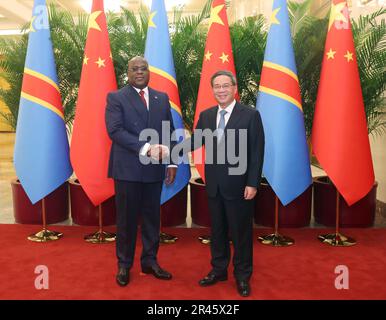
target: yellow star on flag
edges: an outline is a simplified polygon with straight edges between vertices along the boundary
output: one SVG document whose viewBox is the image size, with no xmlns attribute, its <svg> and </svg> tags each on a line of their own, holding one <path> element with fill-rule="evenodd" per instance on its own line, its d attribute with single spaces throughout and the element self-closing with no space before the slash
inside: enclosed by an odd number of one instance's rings
<svg viewBox="0 0 386 320">
<path fill-rule="evenodd" d="M 280 24 L 280 22 L 277 18 L 277 14 L 281 8 L 282 7 L 279 7 L 274 10 L 273 11 L 271 14 L 270 20 L 271 24 Z"/>
<path fill-rule="evenodd" d="M 347 50 L 346 56 L 345 54 L 344 56 L 347 60 L 347 62 L 350 62 L 348 61 L 353 60 L 353 53 L 351 53 Z"/>
<path fill-rule="evenodd" d="M 329 22 L 329 26 L 328 30 L 330 30 L 331 27 L 334 22 L 337 21 L 348 22 L 347 18 L 344 15 L 341 11 L 345 8 L 346 4 L 345 1 L 340 3 L 339 3 L 336 5 L 335 6 L 333 2 L 331 5 L 331 10 Z"/>
<path fill-rule="evenodd" d="M 209 25 L 209 30 L 213 23 L 217 23 L 221 25 L 225 25 L 224 24 L 222 20 L 219 15 L 219 14 L 224 7 L 224 5 L 218 5 L 218 6 L 211 8 L 210 20 Z"/>
<path fill-rule="evenodd" d="M 334 56 L 336 53 L 336 51 L 333 51 L 330 47 L 330 50 L 326 53 L 327 55 L 327 59 L 332 59 L 336 58 Z"/>
<path fill-rule="evenodd" d="M 212 53 L 208 50 L 205 55 L 205 60 L 208 61 L 210 60 L 213 53 Z"/>
<path fill-rule="evenodd" d="M 34 21 L 36 18 L 36 16 L 32 16 L 29 29 L 29 32 L 36 32 L 36 31 L 33 26 Z"/>
<path fill-rule="evenodd" d="M 102 12 L 103 11 L 95 11 L 91 13 L 89 17 L 88 30 L 89 31 L 91 29 L 95 29 L 99 31 L 101 31 L 101 29 L 96 20 L 98 17 Z"/>
<path fill-rule="evenodd" d="M 149 15 L 148 26 L 149 28 L 152 27 L 156 28 L 156 26 L 153 20 L 154 16 L 156 15 L 157 11 L 153 11 L 155 12 L 151 12 L 150 17 Z"/>
<path fill-rule="evenodd" d="M 101 66 L 105 67 L 105 60 L 102 60 L 100 56 L 96 62 L 95 62 L 98 66 L 98 68 L 103 67 Z"/>
<path fill-rule="evenodd" d="M 83 64 L 85 65 L 89 64 L 88 63 L 89 58 L 85 55 L 83 60 Z"/>
<path fill-rule="evenodd" d="M 222 63 L 229 62 L 228 58 L 229 56 L 230 55 L 226 55 L 223 51 L 222 56 L 221 56 L 218 58 L 222 60 Z"/>
</svg>

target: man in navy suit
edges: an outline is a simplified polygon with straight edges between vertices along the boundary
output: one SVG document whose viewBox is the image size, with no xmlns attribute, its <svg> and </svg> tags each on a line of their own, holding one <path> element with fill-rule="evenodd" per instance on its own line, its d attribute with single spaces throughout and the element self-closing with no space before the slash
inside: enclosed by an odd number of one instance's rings
<svg viewBox="0 0 386 320">
<path fill-rule="evenodd" d="M 200 286 L 209 286 L 227 280 L 231 253 L 228 234 L 230 234 L 234 249 L 233 263 L 237 289 L 240 295 L 245 297 L 250 295 L 250 289 L 249 280 L 252 274 L 253 264 L 253 242 L 252 238 L 253 224 L 253 200 L 260 184 L 264 154 L 264 132 L 259 112 L 255 109 L 238 103 L 234 98 L 237 90 L 235 77 L 231 72 L 223 70 L 215 73 L 211 78 L 211 84 L 214 96 L 218 104 L 200 113 L 199 119 L 191 141 L 187 140 L 190 149 L 195 149 L 204 144 L 206 148 L 205 173 L 205 179 L 211 222 L 211 261 L 212 269 L 207 276 L 199 281 Z M 215 134 L 208 136 L 200 134 L 204 130 Z"/>
<path fill-rule="evenodd" d="M 162 185 L 166 175 L 166 184 L 174 183 L 177 167 L 173 165 L 167 167 L 160 161 L 171 153 L 166 145 L 154 144 L 150 141 L 144 141 L 140 138 L 141 132 L 147 129 L 151 129 L 158 134 L 159 138 L 163 140 L 162 122 L 167 122 L 171 126 L 168 135 L 174 130 L 168 95 L 148 87 L 150 76 L 148 62 L 142 57 L 134 57 L 129 61 L 128 70 L 128 85 L 119 90 L 108 94 L 105 118 L 108 133 L 113 142 L 110 154 L 108 176 L 114 179 L 117 216 L 117 230 L 116 253 L 118 260 L 118 271 L 116 278 L 118 285 L 125 286 L 130 282 L 129 271 L 133 264 L 135 252 L 137 232 L 137 224 L 139 213 L 142 221 L 141 230 L 143 248 L 141 258 L 142 273 L 153 274 L 157 279 L 167 280 L 171 279 L 172 275 L 160 267 L 157 261 L 157 254 L 159 246 L 160 222 L 160 200 Z M 150 158 L 160 160 L 155 163 L 148 163 Z"/>
</svg>

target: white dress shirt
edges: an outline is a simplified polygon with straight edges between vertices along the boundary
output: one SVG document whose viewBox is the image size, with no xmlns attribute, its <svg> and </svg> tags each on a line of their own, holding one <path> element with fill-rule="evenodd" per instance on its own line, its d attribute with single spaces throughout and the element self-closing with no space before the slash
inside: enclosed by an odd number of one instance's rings
<svg viewBox="0 0 386 320">
<path fill-rule="evenodd" d="M 146 101 L 146 105 L 148 111 L 149 109 L 149 92 L 148 87 L 146 87 L 142 89 L 137 88 L 133 86 L 133 88 L 137 91 L 139 96 L 140 96 L 140 91 L 143 90 L 144 92 L 144 97 Z"/>
<path fill-rule="evenodd" d="M 147 105 L 147 109 L 149 110 L 149 92 L 148 87 L 142 88 L 144 89 L 140 89 L 133 86 L 133 88 L 137 91 L 138 95 L 140 95 L 140 91 L 143 90 L 144 92 L 144 97 L 146 101 Z M 150 147 L 150 145 L 151 144 L 147 143 L 141 148 L 140 153 L 140 155 L 145 156 L 146 156 L 148 151 Z M 169 148 L 166 146 L 162 146 L 162 148 L 164 148 L 167 154 L 168 156 L 169 154 Z M 168 168 L 171 167 L 177 167 L 177 165 L 173 165 L 171 164 L 167 166 Z"/>
<path fill-rule="evenodd" d="M 221 118 L 220 111 L 223 110 L 227 111 L 227 112 L 224 117 L 225 119 L 225 126 L 226 126 L 233 110 L 236 103 L 236 100 L 234 99 L 231 104 L 226 107 L 225 109 L 218 106 L 217 116 L 216 121 L 216 127 L 217 129 Z"/>
</svg>

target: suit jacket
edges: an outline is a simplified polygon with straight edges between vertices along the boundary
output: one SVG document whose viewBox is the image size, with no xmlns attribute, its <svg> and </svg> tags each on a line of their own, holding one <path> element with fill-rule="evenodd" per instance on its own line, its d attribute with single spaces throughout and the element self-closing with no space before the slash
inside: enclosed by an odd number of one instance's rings
<svg viewBox="0 0 386 320">
<path fill-rule="evenodd" d="M 225 128 L 225 134 L 218 145 L 216 138 L 213 142 L 213 162 L 211 165 L 206 159 L 205 168 L 205 179 L 208 196 L 215 197 L 218 191 L 227 200 L 243 199 L 245 187 L 250 186 L 258 188 L 260 184 L 264 154 L 264 133 L 261 118 L 259 112 L 252 108 L 248 107 L 236 102 L 235 106 Z M 227 129 L 235 129 L 235 139 L 234 148 L 236 157 L 243 157 L 246 162 L 246 169 L 244 173 L 236 175 L 229 174 L 229 169 L 237 167 L 238 164 L 231 164 L 226 156 L 224 164 L 216 163 L 216 158 L 220 148 L 225 148 L 225 155 L 227 150 L 228 134 Z M 196 129 L 209 129 L 212 131 L 216 130 L 216 119 L 218 110 L 218 106 L 216 106 L 201 112 Z M 240 142 L 247 145 L 246 154 L 241 153 L 239 138 L 240 134 L 240 129 L 247 129 L 247 139 Z M 192 134 L 192 149 L 201 144 L 208 144 L 205 137 L 200 142 L 195 144 L 196 135 Z M 206 153 L 208 157 L 208 150 Z"/>
<path fill-rule="evenodd" d="M 112 145 L 110 153 L 108 176 L 115 179 L 136 182 L 159 182 L 164 180 L 166 168 L 164 164 L 142 164 L 140 160 L 141 156 L 140 151 L 147 141 L 140 141 L 139 137 L 142 130 L 150 128 L 156 130 L 160 139 L 158 143 L 162 143 L 162 121 L 168 121 L 170 124 L 170 135 L 174 130 L 169 100 L 167 94 L 154 90 L 149 87 L 149 111 L 147 111 L 138 93 L 132 86 L 128 85 L 116 91 L 109 93 L 107 97 L 107 104 L 105 116 L 105 120 L 108 133 L 112 141 Z"/>
</svg>

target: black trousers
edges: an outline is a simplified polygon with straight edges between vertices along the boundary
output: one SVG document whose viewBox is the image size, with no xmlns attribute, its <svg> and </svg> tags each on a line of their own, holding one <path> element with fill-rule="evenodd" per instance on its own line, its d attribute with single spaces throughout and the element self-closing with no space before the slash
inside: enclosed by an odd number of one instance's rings
<svg viewBox="0 0 386 320">
<path fill-rule="evenodd" d="M 212 271 L 217 275 L 226 275 L 230 259 L 231 253 L 229 241 L 229 234 L 232 240 L 234 249 L 233 261 L 234 269 L 234 276 L 238 281 L 247 280 L 251 277 L 253 266 L 253 242 L 252 238 L 253 228 L 253 200 L 225 200 L 218 191 L 216 197 L 208 197 L 208 202 L 211 219 L 211 257 Z"/>
<path fill-rule="evenodd" d="M 159 246 L 160 220 L 160 199 L 162 186 L 162 182 L 150 183 L 132 182 L 119 180 L 115 180 L 115 191 L 117 236 L 116 243 L 116 253 L 118 260 L 118 266 L 131 269 L 134 260 L 139 216 L 141 217 L 141 232 L 143 248 L 141 258 L 141 267 L 149 267 L 157 264 L 157 254 Z"/>
</svg>

